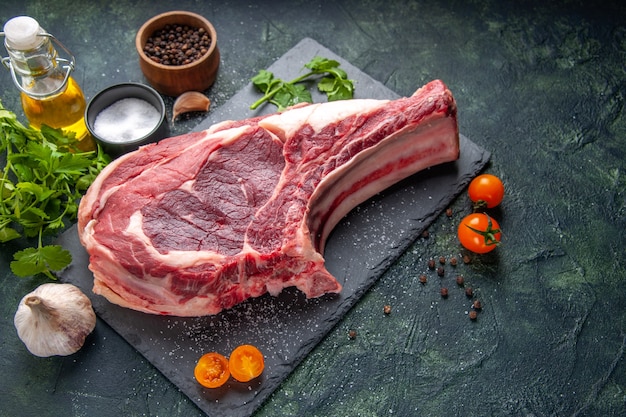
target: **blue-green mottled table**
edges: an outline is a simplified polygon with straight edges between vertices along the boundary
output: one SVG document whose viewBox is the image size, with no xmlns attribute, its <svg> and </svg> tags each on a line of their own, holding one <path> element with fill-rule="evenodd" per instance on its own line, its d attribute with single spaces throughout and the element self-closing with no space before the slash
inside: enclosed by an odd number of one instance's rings
<svg viewBox="0 0 626 417">
<path fill-rule="evenodd" d="M 223 59 L 216 84 L 206 92 L 216 107 L 225 102 L 259 70 L 268 66 L 305 37 L 312 37 L 400 95 L 407 95 L 432 78 L 443 78 L 458 101 L 460 131 L 493 154 L 487 171 L 503 177 L 508 196 L 496 214 L 505 233 L 503 245 L 492 255 L 450 268 L 443 280 L 427 269 L 427 259 L 462 255 L 454 234 L 456 222 L 470 209 L 464 194 L 451 205 L 452 215 L 442 214 L 429 229 L 430 237 L 418 239 L 258 410 L 256 416 L 626 416 L 626 157 L 626 118 L 624 112 L 626 85 L 626 6 L 615 3 L 500 1 L 490 0 L 421 2 L 388 0 L 344 1 L 151 1 L 38 1 L 3 2 L 0 8 L 0 23 L 20 13 L 35 17 L 74 53 L 78 62 L 75 76 L 89 98 L 110 83 L 143 80 L 134 50 L 134 33 L 150 16 L 175 8 L 198 12 L 214 22 Z M 12 316 L 21 297 L 44 280 L 15 278 L 7 267 L 14 251 L 30 243 L 22 241 L 0 246 L 0 416 L 202 416 L 198 408 L 127 343 L 101 321 L 81 351 L 69 357 L 40 359 L 29 354 L 16 336 Z M 469 301 L 453 281 L 461 273 L 485 304 L 476 322 L 468 320 Z M 22 116 L 17 95 L 7 71 L 0 72 L 0 95 L 3 105 Z M 205 116 L 193 113 L 176 122 L 172 134 L 189 132 Z M 439 286 L 449 286 L 450 297 L 441 299 Z M 430 275 L 426 286 L 418 282 L 421 273 Z M 381 312 L 386 303 L 393 308 L 389 316 Z M 348 330 L 356 330 L 357 338 L 349 339 Z"/>
</svg>

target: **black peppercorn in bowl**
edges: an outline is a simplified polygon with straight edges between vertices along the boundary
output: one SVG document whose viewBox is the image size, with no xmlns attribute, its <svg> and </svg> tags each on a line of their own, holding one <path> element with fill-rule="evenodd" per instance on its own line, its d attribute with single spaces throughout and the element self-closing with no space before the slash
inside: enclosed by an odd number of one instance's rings
<svg viewBox="0 0 626 417">
<path fill-rule="evenodd" d="M 217 35 L 214 27 L 206 18 L 195 13 L 184 11 L 171 11 L 155 16 L 144 23 L 137 33 L 135 43 L 139 59 L 140 67 L 146 79 L 151 86 L 162 94 L 174 97 L 188 91 L 202 91 L 210 87 L 214 82 L 218 71 L 220 60 L 220 54 L 217 44 Z"/>
</svg>

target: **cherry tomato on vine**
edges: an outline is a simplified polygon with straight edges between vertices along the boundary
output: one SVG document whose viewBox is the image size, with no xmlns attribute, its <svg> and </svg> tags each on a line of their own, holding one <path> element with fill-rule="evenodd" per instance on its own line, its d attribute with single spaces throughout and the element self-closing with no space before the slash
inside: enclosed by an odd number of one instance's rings
<svg viewBox="0 0 626 417">
<path fill-rule="evenodd" d="M 496 221 L 486 214 L 482 213 L 472 213 L 463 218 L 458 227 L 458 237 L 461 244 L 467 249 L 473 252 L 481 254 L 489 252 L 496 248 L 499 244 L 501 239 L 501 233 L 499 225 Z"/>
<path fill-rule="evenodd" d="M 481 174 L 473 179 L 470 184 L 468 190 L 469 198 L 474 204 L 474 208 L 492 208 L 498 206 L 502 201 L 504 194 L 504 186 L 501 180 L 497 176 L 490 174 Z"/>
<path fill-rule="evenodd" d="M 232 351 L 229 360 L 229 367 L 231 375 L 239 382 L 247 382 L 259 376 L 264 371 L 264 357 L 260 350 L 254 346 L 250 345 L 240 345 Z"/>
<path fill-rule="evenodd" d="M 205 387 L 210 388 L 216 388 L 221 386 L 230 378 L 229 361 L 222 355 L 215 352 L 203 354 L 198 361 L 194 370 L 194 376 L 199 383 Z"/>
</svg>

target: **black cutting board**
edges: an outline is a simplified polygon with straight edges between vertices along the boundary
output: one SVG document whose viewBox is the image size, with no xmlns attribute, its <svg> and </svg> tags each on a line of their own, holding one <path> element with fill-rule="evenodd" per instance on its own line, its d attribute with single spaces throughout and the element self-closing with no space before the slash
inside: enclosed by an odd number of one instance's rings
<svg viewBox="0 0 626 417">
<path fill-rule="evenodd" d="M 265 296 L 245 302 L 216 316 L 193 318 L 182 318 L 150 315 L 118 307 L 91 292 L 93 276 L 88 269 L 88 257 L 78 240 L 76 226 L 63 233 L 57 242 L 72 252 L 73 262 L 62 274 L 61 280 L 75 284 L 89 296 L 98 315 L 157 368 L 209 416 L 249 417 L 383 273 L 451 202 L 486 164 L 491 155 L 462 135 L 460 159 L 419 173 L 394 186 L 359 206 L 345 217 L 332 233 L 327 243 L 325 256 L 327 268 L 343 285 L 342 294 L 325 296 L 308 301 L 295 289 L 284 290 L 278 297 Z M 193 379 L 193 369 L 198 358 L 205 352 L 216 351 L 228 356 L 233 347 L 249 342 L 260 348 L 265 355 L 266 367 L 261 377 L 249 383 L 230 382 L 218 389 L 204 389 Z M 396 94 L 311 39 L 304 39 L 268 69 L 280 77 L 296 77 L 302 70 L 302 65 L 316 55 L 338 60 L 356 82 L 356 98 L 397 98 Z M 259 96 L 249 84 L 198 126 L 197 130 L 203 129 L 218 121 L 243 118 L 274 111 L 273 107 L 265 106 L 254 114 L 247 107 Z M 321 96 L 315 95 L 313 100 L 322 101 Z"/>
</svg>

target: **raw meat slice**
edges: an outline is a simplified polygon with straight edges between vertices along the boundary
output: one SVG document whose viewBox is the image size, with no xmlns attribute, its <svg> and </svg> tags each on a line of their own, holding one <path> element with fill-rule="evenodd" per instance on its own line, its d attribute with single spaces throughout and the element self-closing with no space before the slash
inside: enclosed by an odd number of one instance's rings
<svg viewBox="0 0 626 417">
<path fill-rule="evenodd" d="M 98 177 L 81 201 L 78 226 L 80 239 L 90 256 L 90 269 L 94 275 L 94 292 L 121 306 L 153 314 L 196 316 L 216 314 L 249 298 L 266 294 L 277 295 L 284 287 L 295 286 L 309 298 L 339 292 L 342 285 L 325 269 L 323 255 L 325 240 L 337 222 L 354 207 L 389 186 L 427 167 L 457 159 L 460 152 L 455 100 L 442 81 L 434 80 L 418 90 L 413 96 L 396 100 L 353 100 L 301 106 L 278 114 L 217 124 L 205 131 L 171 138 L 143 147 L 112 162 Z"/>
</svg>

